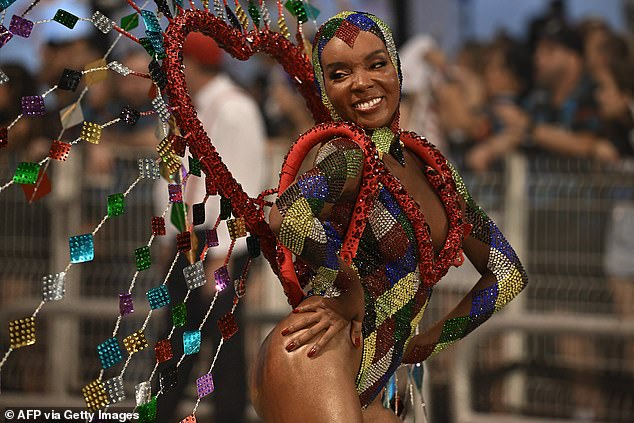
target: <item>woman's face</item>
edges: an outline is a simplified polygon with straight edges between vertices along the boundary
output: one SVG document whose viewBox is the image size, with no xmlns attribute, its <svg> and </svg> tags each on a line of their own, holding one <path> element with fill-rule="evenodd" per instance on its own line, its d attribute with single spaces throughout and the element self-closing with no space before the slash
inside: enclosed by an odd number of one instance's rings
<svg viewBox="0 0 634 423">
<path fill-rule="evenodd" d="M 327 43 L 322 52 L 321 63 L 324 74 L 325 91 L 338 115 L 344 120 L 353 122 L 366 129 L 373 129 L 390 125 L 398 108 L 400 99 L 400 87 L 397 72 L 392 64 L 385 46 L 381 39 L 372 33 L 361 31 L 351 47 L 339 38 L 334 37 Z"/>
<path fill-rule="evenodd" d="M 599 106 L 599 112 L 602 117 L 606 119 L 617 119 L 628 113 L 628 108 L 629 100 L 628 96 L 620 91 L 613 77 L 607 70 L 599 68 L 596 73 L 595 77 L 598 85 L 595 95 Z"/>
</svg>

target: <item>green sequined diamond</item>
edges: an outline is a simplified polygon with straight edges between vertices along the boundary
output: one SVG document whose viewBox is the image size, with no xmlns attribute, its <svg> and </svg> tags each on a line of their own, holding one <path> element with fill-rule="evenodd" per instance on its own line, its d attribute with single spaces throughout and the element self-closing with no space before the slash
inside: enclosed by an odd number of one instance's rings
<svg viewBox="0 0 634 423">
<path fill-rule="evenodd" d="M 13 182 L 19 184 L 26 184 L 31 185 L 36 183 L 38 175 L 40 169 L 40 165 L 36 163 L 23 162 L 18 165 L 13 178 Z"/>
<path fill-rule="evenodd" d="M 124 193 L 113 194 L 108 196 L 107 211 L 108 216 L 111 217 L 122 215 L 124 211 Z"/>
<path fill-rule="evenodd" d="M 154 395 L 150 401 L 137 407 L 136 411 L 138 414 L 138 423 L 147 423 L 152 422 L 156 419 L 157 415 L 157 399 Z"/>
<path fill-rule="evenodd" d="M 195 158 L 190 156 L 189 159 L 189 173 L 200 177 L 201 175 L 201 165 L 200 161 Z"/>
<path fill-rule="evenodd" d="M 79 18 L 71 13 L 68 12 L 62 9 L 58 9 L 58 10 L 53 18 L 56 21 L 69 28 L 69 29 L 73 29 Z"/>
<path fill-rule="evenodd" d="M 140 271 L 148 269 L 151 265 L 151 260 L 150 249 L 148 246 L 144 246 L 135 250 L 135 254 L 136 264 L 137 270 Z"/>
<path fill-rule="evenodd" d="M 185 325 L 187 312 L 185 303 L 180 303 L 172 306 L 172 319 L 174 327 L 181 327 Z"/>
</svg>

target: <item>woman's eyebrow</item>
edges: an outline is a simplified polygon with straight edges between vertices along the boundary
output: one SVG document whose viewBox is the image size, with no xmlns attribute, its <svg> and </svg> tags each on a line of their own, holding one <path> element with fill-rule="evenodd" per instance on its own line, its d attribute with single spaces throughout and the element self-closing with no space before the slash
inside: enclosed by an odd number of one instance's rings
<svg viewBox="0 0 634 423">
<path fill-rule="evenodd" d="M 366 60 L 368 60 L 374 57 L 375 56 L 382 54 L 386 54 L 386 53 L 385 49 L 378 49 L 366 55 Z"/>
</svg>

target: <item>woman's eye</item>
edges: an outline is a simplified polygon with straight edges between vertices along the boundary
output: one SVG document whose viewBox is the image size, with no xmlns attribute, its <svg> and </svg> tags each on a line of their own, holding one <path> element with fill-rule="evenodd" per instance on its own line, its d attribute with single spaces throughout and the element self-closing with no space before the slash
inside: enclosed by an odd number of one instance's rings
<svg viewBox="0 0 634 423">
<path fill-rule="evenodd" d="M 372 64 L 371 67 L 373 69 L 378 69 L 383 67 L 387 65 L 387 62 L 385 61 L 380 61 Z"/>
<path fill-rule="evenodd" d="M 340 72 L 334 72 L 330 74 L 330 78 L 331 80 L 335 80 L 340 79 L 346 76 L 347 75 L 343 72 L 339 71 Z"/>
</svg>

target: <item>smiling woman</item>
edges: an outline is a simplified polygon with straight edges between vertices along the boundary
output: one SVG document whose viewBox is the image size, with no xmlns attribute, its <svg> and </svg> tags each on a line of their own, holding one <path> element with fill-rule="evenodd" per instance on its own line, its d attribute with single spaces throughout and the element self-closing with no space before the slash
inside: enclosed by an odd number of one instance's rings
<svg viewBox="0 0 634 423">
<path fill-rule="evenodd" d="M 471 332 L 520 292 L 528 280 L 517 256 L 496 226 L 472 199 L 458 174 L 436 148 L 420 136 L 399 129 L 400 77 L 399 60 L 389 28 L 377 17 L 363 12 L 344 12 L 328 20 L 319 30 L 313 44 L 313 65 L 322 100 L 335 122 L 314 128 L 298 140 L 298 144 L 324 133 L 349 133 L 351 137 L 330 137 L 321 144 L 312 167 L 281 193 L 270 213 L 270 223 L 280 242 L 297 257 L 296 267 L 306 269 L 305 297 L 301 304 L 275 327 L 263 344 L 253 373 L 252 394 L 256 409 L 265 422 L 358 423 L 399 421 L 395 414 L 381 405 L 381 395 L 390 377 L 402 363 L 420 362 Z M 463 251 L 482 276 L 470 291 L 444 319 L 418 335 L 414 335 L 435 285 L 452 265 L 459 266 L 463 261 Z M 357 238 L 358 244 L 349 242 L 349 233 Z"/>
</svg>

